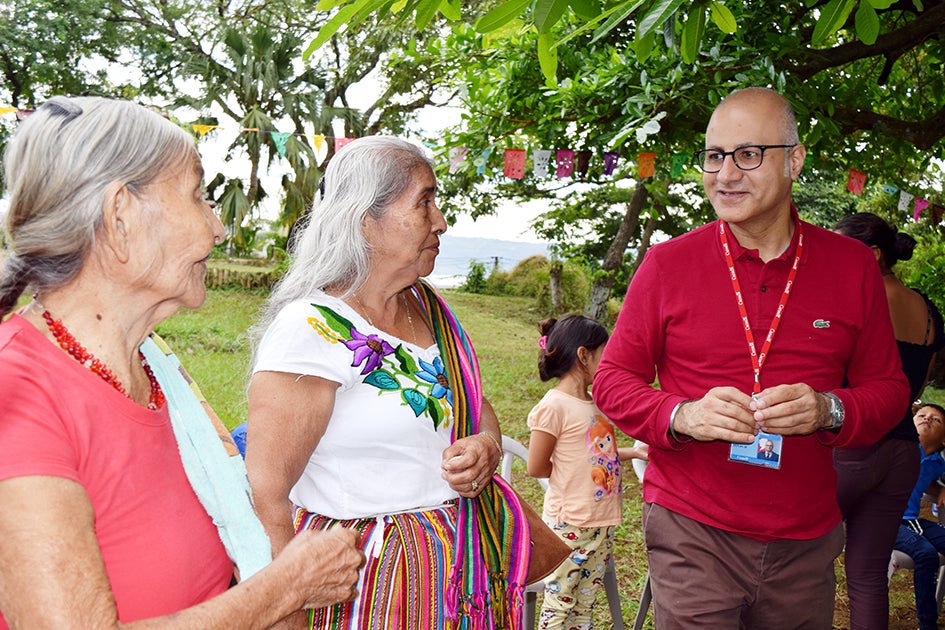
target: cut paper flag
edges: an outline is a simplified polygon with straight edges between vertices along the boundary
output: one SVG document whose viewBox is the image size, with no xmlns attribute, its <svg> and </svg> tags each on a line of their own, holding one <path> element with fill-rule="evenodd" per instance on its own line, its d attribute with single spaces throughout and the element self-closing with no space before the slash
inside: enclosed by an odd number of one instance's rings
<svg viewBox="0 0 945 630">
<path fill-rule="evenodd" d="M 908 212 L 910 206 L 915 196 L 903 190 L 900 190 L 900 198 L 898 204 L 898 209 L 903 212 Z"/>
<path fill-rule="evenodd" d="M 526 150 L 511 148 L 505 150 L 504 159 L 504 176 L 513 179 L 521 179 L 524 175 L 526 156 Z"/>
<path fill-rule="evenodd" d="M 847 190 L 857 195 L 861 195 L 866 181 L 866 174 L 852 168 L 849 171 Z"/>
<path fill-rule="evenodd" d="M 921 214 L 929 205 L 929 201 L 922 198 L 916 198 L 914 207 L 913 220 L 918 221 Z"/>
<path fill-rule="evenodd" d="M 945 214 L 945 210 L 942 206 L 937 204 L 933 204 L 931 209 L 934 224 L 937 225 L 940 223 L 942 219 Z"/>
<path fill-rule="evenodd" d="M 534 174 L 536 178 L 546 178 L 549 173 L 548 168 L 551 154 L 551 150 L 541 149 L 533 150 L 532 157 L 534 165 Z"/>
<path fill-rule="evenodd" d="M 334 151 L 337 152 L 343 147 L 347 144 L 354 140 L 354 138 L 344 137 L 334 137 Z"/>
<path fill-rule="evenodd" d="M 604 161 L 604 175 L 613 175 L 619 160 L 619 153 L 609 151 L 604 153 L 603 157 Z"/>
<path fill-rule="evenodd" d="M 690 159 L 691 154 L 687 153 L 675 153 L 671 159 L 671 176 L 674 178 L 680 178 L 686 166 Z"/>
<path fill-rule="evenodd" d="M 574 160 L 574 150 L 556 150 L 556 177 L 561 178 L 571 176 L 573 172 Z"/>
<path fill-rule="evenodd" d="M 883 187 L 884 192 L 888 194 L 892 195 L 900 191 L 897 187 L 887 184 Z"/>
<path fill-rule="evenodd" d="M 638 178 L 645 178 L 655 176 L 655 160 L 656 152 L 642 152 L 638 154 Z"/>
<path fill-rule="evenodd" d="M 592 153 L 588 149 L 576 152 L 575 167 L 576 172 L 582 177 L 587 175 L 590 160 Z"/>
<path fill-rule="evenodd" d="M 285 132 L 276 132 L 274 131 L 270 133 L 276 149 L 280 156 L 284 158 L 286 155 L 286 143 L 291 133 Z"/>
<path fill-rule="evenodd" d="M 449 150 L 449 173 L 452 174 L 456 173 L 460 168 L 463 162 L 465 161 L 469 151 L 468 147 L 451 147 Z"/>
<path fill-rule="evenodd" d="M 476 159 L 475 157 L 474 164 L 476 165 L 476 169 L 477 175 L 483 175 L 485 172 L 489 157 L 491 155 L 492 149 L 491 147 L 482 151 Z"/>
<path fill-rule="evenodd" d="M 12 107 L 0 107 L 0 115 L 16 112 L 18 108 Z"/>
<path fill-rule="evenodd" d="M 208 125 L 192 124 L 191 126 L 196 133 L 202 138 L 210 131 L 219 127 L 218 125 Z"/>
<path fill-rule="evenodd" d="M 316 135 L 312 136 L 316 152 L 320 151 L 322 147 L 325 142 L 326 137 L 320 133 Z"/>
</svg>

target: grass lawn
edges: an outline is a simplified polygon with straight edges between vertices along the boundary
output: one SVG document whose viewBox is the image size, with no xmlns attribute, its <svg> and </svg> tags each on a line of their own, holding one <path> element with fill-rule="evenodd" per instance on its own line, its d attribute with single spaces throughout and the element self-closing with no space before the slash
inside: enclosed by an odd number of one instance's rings
<svg viewBox="0 0 945 630">
<path fill-rule="evenodd" d="M 497 411 L 503 432 L 527 445 L 528 431 L 525 421 L 528 412 L 552 384 L 540 382 L 537 372 L 537 322 L 540 318 L 529 299 L 475 295 L 445 291 L 447 299 L 468 331 L 479 355 L 486 394 Z M 245 419 L 250 356 L 247 332 L 265 298 L 264 293 L 232 290 L 214 290 L 209 292 L 206 304 L 199 311 L 182 311 L 159 326 L 158 331 L 170 344 L 225 423 L 232 428 Z M 646 561 L 641 527 L 640 485 L 627 465 L 624 472 L 624 519 L 617 531 L 615 560 L 623 601 L 624 619 L 629 627 L 635 615 L 646 572 Z M 912 594 L 912 573 L 900 570 L 892 578 L 890 629 L 901 630 L 917 627 Z M 540 490 L 537 483 L 527 478 L 521 465 L 514 470 L 514 486 L 540 510 Z M 838 591 L 834 628 L 849 628 L 841 557 L 838 563 Z M 596 627 L 606 629 L 612 627 L 602 593 L 596 607 Z M 945 391 L 929 389 L 923 396 L 924 400 L 941 403 L 945 398 Z M 617 437 L 623 446 L 630 443 L 626 435 Z"/>
</svg>

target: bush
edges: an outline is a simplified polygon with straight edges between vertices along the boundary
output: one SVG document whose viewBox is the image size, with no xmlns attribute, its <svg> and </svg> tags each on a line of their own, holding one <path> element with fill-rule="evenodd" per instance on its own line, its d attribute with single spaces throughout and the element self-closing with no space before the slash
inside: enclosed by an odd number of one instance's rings
<svg viewBox="0 0 945 630">
<path fill-rule="evenodd" d="M 485 293 L 487 283 L 484 264 L 477 261 L 470 261 L 469 269 L 465 281 L 458 288 L 460 291 L 479 294 Z"/>
<path fill-rule="evenodd" d="M 533 255 L 523 260 L 510 272 L 508 281 L 509 293 L 524 297 L 531 297 L 536 299 L 538 312 L 551 316 L 561 314 L 553 312 L 551 301 L 550 272 L 552 263 L 543 255 Z M 589 296 L 590 288 L 590 277 L 588 272 L 580 265 L 571 261 L 563 261 L 561 306 L 562 312 L 581 312 Z"/>
</svg>

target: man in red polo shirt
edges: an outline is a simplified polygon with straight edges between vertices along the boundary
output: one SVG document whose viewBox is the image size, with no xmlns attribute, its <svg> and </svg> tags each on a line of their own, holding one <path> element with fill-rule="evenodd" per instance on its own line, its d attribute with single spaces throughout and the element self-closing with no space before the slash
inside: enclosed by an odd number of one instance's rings
<svg viewBox="0 0 945 630">
<path fill-rule="evenodd" d="M 806 153 L 798 138 L 794 113 L 786 99 L 769 89 L 751 88 L 730 94 L 715 110 L 706 129 L 705 150 L 698 153 L 706 193 L 720 220 L 651 248 L 635 275 L 595 377 L 593 395 L 600 409 L 626 433 L 651 445 L 644 485 L 644 524 L 657 628 L 831 628 L 834 602 L 834 560 L 844 545 L 831 448 L 875 443 L 908 404 L 908 385 L 901 371 L 880 274 L 871 251 L 862 244 L 799 220 L 791 201 L 791 185 L 801 172 Z M 756 455 L 761 440 L 771 440 L 780 459 L 762 462 Z"/>
</svg>

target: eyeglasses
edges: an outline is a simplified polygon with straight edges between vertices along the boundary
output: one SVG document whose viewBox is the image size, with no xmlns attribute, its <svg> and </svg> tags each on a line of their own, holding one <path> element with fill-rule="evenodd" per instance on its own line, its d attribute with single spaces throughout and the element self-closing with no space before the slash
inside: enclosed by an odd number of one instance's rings
<svg viewBox="0 0 945 630">
<path fill-rule="evenodd" d="M 699 167 L 706 173 L 718 173 L 722 168 L 726 156 L 732 156 L 733 162 L 740 170 L 747 171 L 759 168 L 763 164 L 764 152 L 768 149 L 775 149 L 779 148 L 790 149 L 798 145 L 794 144 L 744 146 L 728 152 L 711 149 L 695 152 Z"/>
</svg>

